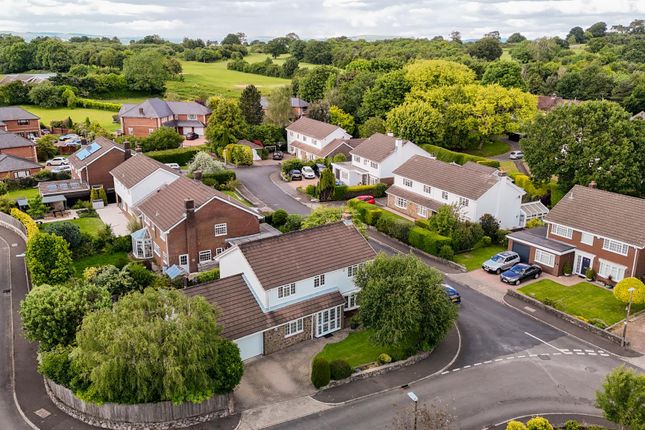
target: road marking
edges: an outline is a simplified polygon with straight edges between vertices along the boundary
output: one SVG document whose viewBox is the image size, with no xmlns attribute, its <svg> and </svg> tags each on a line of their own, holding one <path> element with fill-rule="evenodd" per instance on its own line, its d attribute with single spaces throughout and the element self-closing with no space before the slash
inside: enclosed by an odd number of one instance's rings
<svg viewBox="0 0 645 430">
<path fill-rule="evenodd" d="M 450 373 L 449 371 L 445 371 L 440 374 L 443 375 Z"/>
<path fill-rule="evenodd" d="M 478 366 L 482 364 L 480 361 L 479 363 L 476 363 L 472 366 Z"/>
<path fill-rule="evenodd" d="M 561 353 L 557 352 L 552 354 L 554 356 L 559 356 L 563 354 Z"/>
<path fill-rule="evenodd" d="M 527 335 L 535 339 L 552 348 L 558 351 L 558 352 L 562 352 L 562 350 L 541 339 L 527 332 L 523 332 Z"/>
<path fill-rule="evenodd" d="M 530 312 L 534 313 L 536 310 L 533 308 L 528 306 L 524 306 L 524 310 L 525 309 Z"/>
<path fill-rule="evenodd" d="M 580 349 L 573 349 L 573 352 L 582 352 L 582 350 Z"/>
<path fill-rule="evenodd" d="M 506 357 L 506 360 L 510 360 L 516 358 L 512 356 L 510 357 Z"/>
<path fill-rule="evenodd" d="M 569 349 L 565 348 L 561 349 L 562 352 L 569 352 Z"/>
<path fill-rule="evenodd" d="M 593 356 L 597 356 L 598 354 L 594 352 L 589 352 L 588 355 Z"/>
<path fill-rule="evenodd" d="M 529 357 L 536 357 L 539 355 L 537 354 L 529 354 Z"/>
<path fill-rule="evenodd" d="M 607 354 L 599 354 L 604 357 L 608 357 L 611 355 Z"/>
<path fill-rule="evenodd" d="M 484 364 L 488 364 L 492 363 L 492 360 L 488 360 L 484 362 Z"/>
<path fill-rule="evenodd" d="M 571 355 L 574 353 L 572 352 L 564 352 L 565 355 Z"/>
<path fill-rule="evenodd" d="M 460 368 L 455 368 L 457 369 L 453 369 L 452 372 L 456 372 L 460 370 Z"/>
<path fill-rule="evenodd" d="M 589 353 L 594 352 L 596 351 L 590 349 L 586 349 L 585 352 Z"/>
<path fill-rule="evenodd" d="M 519 359 L 520 358 L 524 358 L 527 356 L 523 355 L 521 355 L 516 357 Z"/>
<path fill-rule="evenodd" d="M 503 361 L 503 359 L 501 358 L 493 360 L 496 362 Z"/>
<path fill-rule="evenodd" d="M 577 352 L 576 355 L 585 355 L 585 353 L 583 352 Z"/>
<path fill-rule="evenodd" d="M 471 365 L 470 365 L 463 366 L 463 369 L 466 369 L 471 367 Z"/>
</svg>

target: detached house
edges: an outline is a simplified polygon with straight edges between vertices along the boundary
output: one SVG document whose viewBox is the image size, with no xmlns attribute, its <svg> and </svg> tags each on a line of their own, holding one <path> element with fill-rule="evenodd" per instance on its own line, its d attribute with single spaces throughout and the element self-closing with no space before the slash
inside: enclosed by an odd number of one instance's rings
<svg viewBox="0 0 645 430">
<path fill-rule="evenodd" d="M 387 134 L 376 133 L 369 138 L 360 143 L 357 147 L 350 151 L 351 161 L 331 164 L 336 179 L 349 186 L 358 185 L 372 185 L 380 182 L 389 184 L 393 183 L 393 171 L 415 155 L 422 157 L 432 157 L 427 152 L 412 142 L 394 137 L 391 133 Z"/>
<path fill-rule="evenodd" d="M 185 289 L 188 296 L 201 295 L 223 312 L 217 321 L 223 325 L 223 336 L 235 341 L 240 349 L 241 357 L 245 360 L 255 356 L 272 353 L 302 341 L 332 333 L 342 328 L 344 316 L 358 308 L 357 295 L 358 289 L 354 283 L 354 277 L 359 266 L 374 258 L 376 254 L 368 242 L 350 222 L 339 222 L 241 244 L 231 248 L 218 257 L 222 279 Z M 316 252 L 304 253 L 300 250 L 316 243 Z M 291 262 L 287 271 L 284 266 L 285 261 Z"/>
<path fill-rule="evenodd" d="M 8 133 L 10 132 L 0 131 L 0 154 L 10 155 L 28 160 L 34 163 L 37 163 L 37 156 L 36 145 L 30 140 L 25 138 L 18 134 Z"/>
<path fill-rule="evenodd" d="M 123 104 L 118 114 L 121 124 L 121 129 L 124 135 L 143 137 L 147 136 L 158 128 L 167 127 L 174 128 L 179 134 L 184 135 L 191 132 L 203 136 L 211 110 L 197 102 L 169 102 L 156 98 L 151 98 L 139 104 Z"/>
<path fill-rule="evenodd" d="M 153 259 L 157 265 L 165 269 L 175 264 L 187 273 L 196 272 L 206 267 L 212 266 L 214 257 L 225 250 L 230 239 L 259 234 L 260 230 L 259 222 L 260 216 L 231 197 L 199 182 L 180 177 L 156 189 L 136 205 L 136 212 L 144 228 L 132 234 L 133 254 L 136 258 Z"/>
<path fill-rule="evenodd" d="M 42 170 L 42 166 L 39 164 L 27 159 L 6 154 L 0 152 L 0 180 L 5 179 L 21 178 L 30 176 L 39 172 Z"/>
<path fill-rule="evenodd" d="M 462 166 L 425 157 L 414 156 L 394 171 L 394 183 L 386 192 L 388 196 L 388 207 L 415 218 L 428 218 L 443 205 L 453 205 L 457 206 L 463 219 L 477 223 L 482 215 L 491 214 L 498 220 L 502 229 L 514 229 L 523 227 L 532 212 L 522 204 L 522 197 L 526 194 L 524 190 L 515 185 L 511 179 L 496 169 L 474 163 L 467 163 Z M 533 202 L 528 205 L 541 205 L 544 212 L 549 212 L 540 202 Z"/>
<path fill-rule="evenodd" d="M 311 160 L 328 157 L 333 157 L 336 153 L 344 151 L 349 153 L 351 136 L 343 129 L 337 126 L 305 117 L 302 117 L 286 127 L 287 133 L 287 138 L 288 152 L 303 160 Z"/>
<path fill-rule="evenodd" d="M 645 276 L 645 199 L 638 198 L 596 189 L 593 182 L 590 187 L 576 185 L 562 198 L 544 219 L 546 227 L 517 232 L 508 235 L 510 249 L 518 252 L 523 261 L 539 264 L 545 272 L 557 275 L 562 274 L 564 265 L 570 264 L 574 274 L 584 276 L 587 269 L 591 268 L 600 280 L 617 282 L 629 276 L 640 277 Z"/>
<path fill-rule="evenodd" d="M 39 117 L 17 106 L 11 106 L 9 107 L 0 107 L 0 131 L 3 131 L 20 135 L 26 138 L 37 137 L 41 136 L 39 121 Z"/>
<path fill-rule="evenodd" d="M 80 180 L 88 185 L 92 188 L 103 188 L 109 193 L 114 192 L 114 183 L 110 171 L 117 166 L 129 158 L 131 154 L 129 147 L 122 147 L 111 140 L 103 137 L 97 137 L 95 141 L 83 147 L 71 155 L 68 159 L 71 170 L 72 178 Z"/>
</svg>

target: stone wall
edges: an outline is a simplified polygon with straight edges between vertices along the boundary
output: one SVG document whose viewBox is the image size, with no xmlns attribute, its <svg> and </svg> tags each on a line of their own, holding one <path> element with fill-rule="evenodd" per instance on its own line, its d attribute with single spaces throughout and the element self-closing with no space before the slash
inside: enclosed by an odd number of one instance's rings
<svg viewBox="0 0 645 430">
<path fill-rule="evenodd" d="M 233 411 L 233 401 L 231 395 L 216 395 L 201 403 L 195 404 L 189 402 L 176 405 L 171 402 L 165 402 L 129 405 L 109 403 L 98 405 L 86 402 L 76 397 L 72 391 L 45 378 L 45 385 L 48 395 L 57 407 L 74 418 L 91 425 L 116 430 L 163 430 L 189 427 L 223 417 L 231 415 Z"/>
<path fill-rule="evenodd" d="M 27 237 L 26 230 L 23 224 L 15 218 L 10 215 L 0 212 L 0 226 L 7 228 L 13 231 L 26 241 L 27 241 Z"/>
<path fill-rule="evenodd" d="M 264 332 L 264 354 L 267 355 L 283 349 L 298 343 L 312 338 L 313 326 L 313 316 L 308 316 L 303 319 L 303 332 L 289 337 L 285 337 L 285 324 L 274 329 L 270 329 Z"/>
</svg>

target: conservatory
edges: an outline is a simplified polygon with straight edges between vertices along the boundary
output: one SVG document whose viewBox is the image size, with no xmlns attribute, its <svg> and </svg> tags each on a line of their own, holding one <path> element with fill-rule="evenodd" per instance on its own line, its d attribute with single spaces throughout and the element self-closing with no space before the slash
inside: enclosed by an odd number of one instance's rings
<svg viewBox="0 0 645 430">
<path fill-rule="evenodd" d="M 132 242 L 132 252 L 134 257 L 138 259 L 149 259 L 153 257 L 153 245 L 152 240 L 146 228 L 141 229 L 136 231 L 131 234 Z"/>
</svg>

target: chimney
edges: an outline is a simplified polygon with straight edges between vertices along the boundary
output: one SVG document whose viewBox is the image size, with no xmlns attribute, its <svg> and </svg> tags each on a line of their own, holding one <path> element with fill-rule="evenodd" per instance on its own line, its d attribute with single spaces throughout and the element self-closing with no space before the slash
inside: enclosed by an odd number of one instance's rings
<svg viewBox="0 0 645 430">
<path fill-rule="evenodd" d="M 195 219 L 195 203 L 193 199 L 184 199 L 185 215 L 186 219 L 184 225 L 185 226 L 186 252 L 189 256 L 189 272 L 197 271 L 198 266 L 196 260 L 198 254 L 197 247 L 198 242 Z"/>
<path fill-rule="evenodd" d="M 403 144 L 403 140 L 401 139 L 396 139 L 395 142 L 395 150 L 398 151 L 402 148 Z"/>
<path fill-rule="evenodd" d="M 192 199 L 185 199 L 184 202 L 186 217 L 191 219 L 193 215 L 195 210 L 194 205 L 194 200 Z"/>
<path fill-rule="evenodd" d="M 387 136 L 391 137 L 395 137 L 394 136 L 393 132 L 387 132 Z"/>
<path fill-rule="evenodd" d="M 202 178 L 202 172 L 201 170 L 197 170 L 193 172 L 193 179 L 198 182 L 201 182 Z"/>
<path fill-rule="evenodd" d="M 142 149 L 140 145 L 138 144 L 137 143 L 135 150 L 135 152 L 140 153 L 142 152 Z"/>
<path fill-rule="evenodd" d="M 141 106 L 139 109 L 139 114 L 142 116 L 144 116 L 144 110 Z"/>
<path fill-rule="evenodd" d="M 501 169 L 500 168 L 497 172 L 497 176 L 500 177 L 505 177 L 507 176 L 507 172 L 505 170 Z"/>
<path fill-rule="evenodd" d="M 593 180 L 589 183 L 588 187 L 594 189 L 598 188 L 597 187 L 597 184 L 595 180 Z"/>
<path fill-rule="evenodd" d="M 126 140 L 123 142 L 124 148 L 124 160 L 128 160 L 130 158 L 132 154 L 131 153 L 130 144 L 128 140 Z"/>
<path fill-rule="evenodd" d="M 341 218 L 342 222 L 346 225 L 350 226 L 353 225 L 351 212 L 346 211 L 342 214 Z"/>
</svg>

